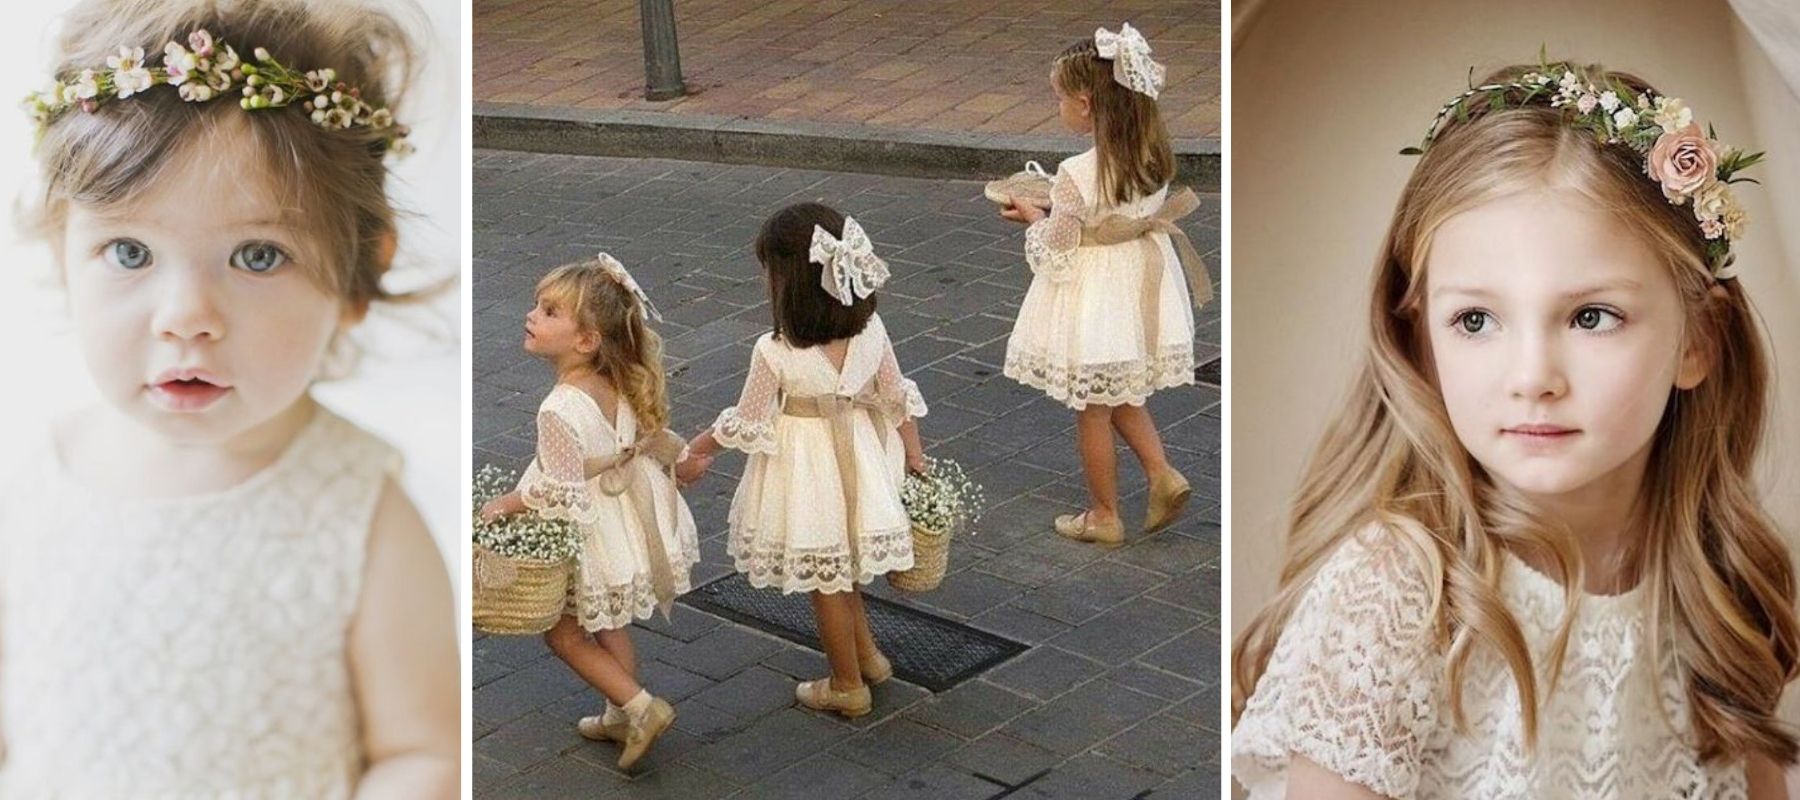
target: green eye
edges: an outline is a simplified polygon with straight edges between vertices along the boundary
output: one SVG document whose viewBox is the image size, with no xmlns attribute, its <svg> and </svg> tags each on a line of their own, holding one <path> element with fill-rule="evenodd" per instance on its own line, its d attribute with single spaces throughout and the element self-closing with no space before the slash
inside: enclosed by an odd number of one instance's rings
<svg viewBox="0 0 1800 800">
<path fill-rule="evenodd" d="M 135 240 L 129 239 L 119 239 L 107 243 L 102 250 L 103 257 L 110 265 L 129 270 L 140 269 L 151 264 L 151 253 L 148 247 Z"/>
<path fill-rule="evenodd" d="M 240 246 L 231 256 L 231 266 L 257 273 L 265 273 L 275 270 L 284 264 L 288 258 L 287 254 L 276 245 L 266 242 L 251 242 Z"/>
</svg>

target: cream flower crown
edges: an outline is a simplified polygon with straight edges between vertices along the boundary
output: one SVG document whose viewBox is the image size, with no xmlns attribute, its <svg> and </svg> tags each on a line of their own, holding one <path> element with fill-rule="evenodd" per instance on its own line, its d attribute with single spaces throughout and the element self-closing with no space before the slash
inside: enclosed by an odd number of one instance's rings
<svg viewBox="0 0 1800 800">
<path fill-rule="evenodd" d="M 1474 86 L 1442 106 L 1419 146 L 1402 149 L 1401 155 L 1421 155 L 1431 147 L 1450 115 L 1467 121 L 1471 104 L 1484 104 L 1491 110 L 1540 104 L 1563 110 L 1570 125 L 1589 132 L 1603 144 L 1627 146 L 1643 159 L 1645 174 L 1659 185 L 1667 201 L 1678 206 L 1692 202 L 1693 213 L 1706 242 L 1706 254 L 1714 280 L 1723 281 L 1736 277 L 1731 241 L 1742 237 L 1748 218 L 1728 185 L 1755 180 L 1735 176 L 1741 171 L 1764 160 L 1764 152 L 1750 153 L 1718 143 L 1710 126 L 1703 132 L 1682 100 L 1633 91 L 1612 77 L 1595 84 L 1582 69 L 1565 62 L 1547 63 L 1540 57 L 1540 70 L 1523 74 L 1518 81 Z"/>
<path fill-rule="evenodd" d="M 159 84 L 175 86 L 181 98 L 191 102 L 205 102 L 239 89 L 239 105 L 247 111 L 283 107 L 299 101 L 314 123 L 331 131 L 362 127 L 382 133 L 389 153 L 404 155 L 410 152 L 407 127 L 395 124 L 389 108 L 372 106 L 361 98 L 360 90 L 337 80 L 335 70 L 326 67 L 302 73 L 282 65 L 262 46 L 252 50 L 252 63 L 243 62 L 233 47 L 202 29 L 190 33 L 185 44 L 172 40 L 164 46 L 161 67 L 146 66 L 144 48 L 121 46 L 117 55 L 108 57 L 105 69 L 86 69 L 59 77 L 48 90 L 27 96 L 23 104 L 41 131 L 63 114 L 76 108 L 89 113 L 108 101 L 126 99 Z"/>
</svg>

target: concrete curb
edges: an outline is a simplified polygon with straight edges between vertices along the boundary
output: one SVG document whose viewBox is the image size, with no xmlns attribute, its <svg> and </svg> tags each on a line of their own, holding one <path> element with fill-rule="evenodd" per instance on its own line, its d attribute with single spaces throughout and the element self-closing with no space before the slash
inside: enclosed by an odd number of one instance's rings
<svg viewBox="0 0 1800 800">
<path fill-rule="evenodd" d="M 899 130 L 856 124 L 756 120 L 712 115 L 633 111 L 612 111 L 502 103 L 475 102 L 473 120 L 474 147 L 582 155 L 667 158 L 952 179 L 989 179 L 1017 172 L 1026 160 L 1035 159 L 1053 170 L 1057 161 L 1089 147 L 1083 137 L 1037 136 Z M 1219 192 L 1221 153 L 1217 139 L 1179 139 L 1174 142 L 1180 183 L 1208 192 Z"/>
</svg>

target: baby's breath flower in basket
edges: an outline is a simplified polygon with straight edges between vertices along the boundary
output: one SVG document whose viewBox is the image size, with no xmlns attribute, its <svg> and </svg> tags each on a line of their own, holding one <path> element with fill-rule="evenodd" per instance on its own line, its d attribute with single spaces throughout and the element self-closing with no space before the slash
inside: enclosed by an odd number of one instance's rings
<svg viewBox="0 0 1800 800">
<path fill-rule="evenodd" d="M 902 487 L 901 498 L 912 524 L 914 566 L 907 571 L 888 573 L 890 586 L 903 591 L 930 591 L 940 584 L 947 570 L 949 544 L 955 530 L 972 526 L 979 518 L 986 500 L 982 488 L 971 480 L 957 461 L 928 458 L 925 475 L 907 475 Z"/>
<path fill-rule="evenodd" d="M 563 612 L 573 560 L 580 547 L 580 533 L 568 522 L 547 520 L 531 512 L 506 516 L 492 522 L 482 522 L 478 513 L 483 504 L 510 491 L 517 483 L 517 474 L 492 465 L 483 465 L 475 476 L 474 503 L 475 510 L 472 615 L 475 628 L 491 634 L 518 635 L 543 633 L 553 627 Z"/>
</svg>

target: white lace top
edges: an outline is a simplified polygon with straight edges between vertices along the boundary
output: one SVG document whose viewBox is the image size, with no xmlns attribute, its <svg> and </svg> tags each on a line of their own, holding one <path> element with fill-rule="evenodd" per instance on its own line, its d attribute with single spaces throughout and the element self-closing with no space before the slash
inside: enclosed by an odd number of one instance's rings
<svg viewBox="0 0 1800 800">
<path fill-rule="evenodd" d="M 0 766 L 0 797 L 143 798 L 332 798 L 348 796 L 363 768 L 358 715 L 346 656 L 349 626 L 360 598 L 366 539 L 385 477 L 398 470 L 398 454 L 389 446 L 321 407 L 276 462 L 230 490 L 169 500 L 99 497 L 61 472 L 53 450 L 45 449 L 23 485 L 9 485 L 4 512 L 0 517 L 0 732 L 7 748 Z"/>
<path fill-rule="evenodd" d="M 1491 649 L 1478 648 L 1467 669 L 1462 698 L 1469 730 L 1457 730 L 1444 683 L 1445 656 L 1432 644 L 1425 577 L 1403 546 L 1373 528 L 1343 543 L 1318 573 L 1287 626 L 1231 737 L 1233 774 L 1256 800 L 1284 797 L 1288 762 L 1297 753 L 1345 779 L 1391 798 L 1600 798 L 1631 800 L 1746 797 L 1743 763 L 1704 765 L 1683 738 L 1690 726 L 1684 679 L 1671 658 L 1654 664 L 1648 655 L 1647 614 L 1641 588 L 1617 596 L 1583 596 L 1559 681 L 1547 699 L 1540 680 L 1539 736 L 1535 756 L 1525 750 L 1518 694 L 1507 667 Z M 1523 628 L 1534 661 L 1545 659 L 1563 606 L 1563 587 L 1509 554 L 1502 576 L 1502 597 Z"/>
</svg>

